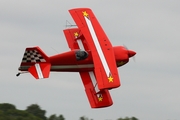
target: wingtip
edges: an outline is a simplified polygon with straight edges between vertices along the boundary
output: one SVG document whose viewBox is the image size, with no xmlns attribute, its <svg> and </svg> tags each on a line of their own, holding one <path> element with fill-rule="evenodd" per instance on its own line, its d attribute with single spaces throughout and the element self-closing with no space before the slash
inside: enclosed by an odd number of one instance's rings
<svg viewBox="0 0 180 120">
<path fill-rule="evenodd" d="M 69 11 L 73 11 L 82 10 L 92 10 L 89 8 L 84 7 L 86 8 L 75 8 L 69 9 Z"/>
</svg>

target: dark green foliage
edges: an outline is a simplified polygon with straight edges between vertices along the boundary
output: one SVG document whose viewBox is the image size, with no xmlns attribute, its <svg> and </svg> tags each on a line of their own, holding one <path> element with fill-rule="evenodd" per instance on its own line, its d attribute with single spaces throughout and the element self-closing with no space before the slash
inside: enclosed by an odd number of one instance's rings
<svg viewBox="0 0 180 120">
<path fill-rule="evenodd" d="M 52 115 L 47 119 L 50 120 L 57 120 L 57 116 L 54 114 Z"/>
<path fill-rule="evenodd" d="M 82 116 L 78 119 L 81 120 L 92 120 L 94 119 L 90 119 L 84 116 Z"/>
<path fill-rule="evenodd" d="M 0 120 L 44 120 L 40 118 L 35 116 L 32 114 L 26 111 L 21 110 L 17 110 L 15 106 L 11 104 L 6 103 L 0 104 Z"/>
<path fill-rule="evenodd" d="M 64 119 L 63 115 L 56 116 L 54 113 L 53 115 L 52 115 L 47 119 L 50 120 L 65 120 L 65 117 Z"/>
<path fill-rule="evenodd" d="M 133 117 L 132 116 L 131 120 L 139 120 L 137 118 Z"/>
<path fill-rule="evenodd" d="M 42 119 L 42 120 L 46 120 L 47 119 L 45 115 L 46 111 L 41 109 L 37 104 L 33 104 L 29 106 L 28 106 L 26 110 L 27 112 L 33 114 L 33 115 L 38 117 Z"/>
<path fill-rule="evenodd" d="M 138 119 L 134 117 L 130 118 L 128 117 L 124 117 L 126 118 L 119 118 L 116 120 L 138 120 Z"/>
<path fill-rule="evenodd" d="M 47 119 L 46 115 L 45 117 L 46 111 L 41 109 L 39 105 L 35 104 L 33 104 L 29 106 L 28 106 L 26 110 L 21 110 L 15 109 L 17 108 L 13 105 L 8 103 L 3 103 L 1 104 L 0 105 L 0 120 L 65 120 L 64 116 L 61 114 L 58 116 L 55 115 L 57 114 L 54 114 L 48 117 Z M 128 118 L 130 117 L 127 117 L 123 118 L 119 118 L 116 120 L 138 120 L 138 119 L 134 117 Z M 83 116 L 82 116 L 78 119 L 81 120 L 94 120 L 92 119 L 88 119 L 87 117 Z"/>
<path fill-rule="evenodd" d="M 83 116 L 82 117 L 81 116 L 79 120 L 89 120 L 87 117 Z"/>
<path fill-rule="evenodd" d="M 11 110 L 15 110 L 17 108 L 13 105 L 8 103 L 2 103 L 4 104 L 0 104 L 0 110 L 4 111 Z"/>
<path fill-rule="evenodd" d="M 59 120 L 65 120 L 65 119 L 63 115 L 59 115 Z"/>
</svg>

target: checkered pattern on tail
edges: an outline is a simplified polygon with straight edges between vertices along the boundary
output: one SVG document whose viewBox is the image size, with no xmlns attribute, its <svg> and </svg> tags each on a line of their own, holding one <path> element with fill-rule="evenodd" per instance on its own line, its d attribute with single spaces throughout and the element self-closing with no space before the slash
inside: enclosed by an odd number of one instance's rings
<svg viewBox="0 0 180 120">
<path fill-rule="evenodd" d="M 22 62 L 46 62 L 46 61 L 41 54 L 38 54 L 40 53 L 36 50 L 26 50 L 23 57 Z"/>
</svg>

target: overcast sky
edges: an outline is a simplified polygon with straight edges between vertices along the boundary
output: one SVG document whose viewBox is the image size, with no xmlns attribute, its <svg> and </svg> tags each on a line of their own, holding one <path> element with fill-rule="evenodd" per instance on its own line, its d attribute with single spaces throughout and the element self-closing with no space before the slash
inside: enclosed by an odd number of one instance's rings
<svg viewBox="0 0 180 120">
<path fill-rule="evenodd" d="M 142 120 L 180 120 L 180 46 L 180 0 L 151 0 L 147 1 L 141 0 L 132 1 L 128 0 L 111 0 L 107 1 L 89 0 L 33 0 L 29 1 L 21 0 L 0 0 L 0 63 L 0 103 L 12 103 L 19 109 L 25 110 L 29 104 L 37 104 L 47 111 L 46 115 L 57 114 L 63 114 L 66 120 L 78 120 L 81 115 L 96 120 L 115 120 L 120 117 L 130 117 L 134 116 Z M 46 79 L 36 80 L 29 74 L 24 74 L 19 77 L 15 76 L 18 70 L 25 48 L 31 46 L 39 46 L 48 55 L 53 55 L 59 53 L 64 52 L 69 50 L 66 40 L 63 33 L 67 19 L 71 24 L 75 24 L 68 11 L 68 10 L 77 7 L 88 7 L 92 9 L 113 45 L 125 45 L 130 49 L 136 51 L 135 62 L 132 60 L 126 65 L 118 69 L 122 85 L 118 88 L 110 91 L 114 103 L 111 107 L 100 109 L 91 109 L 82 84 L 80 77 L 78 73 L 51 73 L 50 78 Z"/>
</svg>

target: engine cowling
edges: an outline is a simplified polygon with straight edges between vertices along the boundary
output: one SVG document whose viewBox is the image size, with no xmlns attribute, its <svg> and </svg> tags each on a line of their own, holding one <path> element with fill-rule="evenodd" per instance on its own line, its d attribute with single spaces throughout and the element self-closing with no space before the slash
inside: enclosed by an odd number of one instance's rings
<svg viewBox="0 0 180 120">
<path fill-rule="evenodd" d="M 129 50 L 123 46 L 116 46 L 114 47 L 113 48 L 115 57 L 117 65 L 117 67 L 119 67 L 126 64 L 129 60 L 129 58 L 134 56 L 134 55 L 137 53 L 131 50 Z"/>
</svg>

